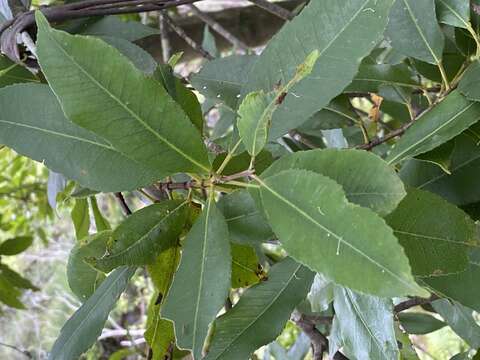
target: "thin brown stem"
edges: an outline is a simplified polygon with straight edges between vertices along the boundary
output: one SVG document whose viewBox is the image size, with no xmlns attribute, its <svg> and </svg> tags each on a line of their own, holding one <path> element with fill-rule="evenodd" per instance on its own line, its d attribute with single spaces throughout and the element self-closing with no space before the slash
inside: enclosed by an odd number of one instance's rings
<svg viewBox="0 0 480 360">
<path fill-rule="evenodd" d="M 116 192 L 115 195 L 117 199 L 125 214 L 126 215 L 128 216 L 132 214 L 132 212 L 129 207 L 122 193 L 120 192 Z"/>
<path fill-rule="evenodd" d="M 294 18 L 294 14 L 288 10 L 278 5 L 267 0 L 248 0 L 252 3 L 276 16 L 281 18 L 285 20 L 291 20 Z"/>
</svg>

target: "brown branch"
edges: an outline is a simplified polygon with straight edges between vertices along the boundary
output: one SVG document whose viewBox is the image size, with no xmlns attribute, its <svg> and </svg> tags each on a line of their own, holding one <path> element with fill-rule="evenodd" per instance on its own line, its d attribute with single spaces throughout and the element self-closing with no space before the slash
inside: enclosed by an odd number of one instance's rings
<svg viewBox="0 0 480 360">
<path fill-rule="evenodd" d="M 129 207 L 126 201 L 121 192 L 116 192 L 115 195 L 117 199 L 125 214 L 128 216 L 132 214 L 132 212 Z"/>
<path fill-rule="evenodd" d="M 22 350 L 15 346 L 7 344 L 0 342 L 0 346 L 6 347 L 11 349 L 22 354 L 26 357 L 30 359 L 32 359 L 33 358 L 31 353 L 30 352 L 26 350 Z"/>
<path fill-rule="evenodd" d="M 274 3 L 270 2 L 267 0 L 248 0 L 252 3 L 271 13 L 272 14 L 277 16 L 285 20 L 291 20 L 294 18 L 294 14 L 290 11 Z"/>
<path fill-rule="evenodd" d="M 365 144 L 356 146 L 356 148 L 366 150 L 370 150 L 377 146 L 382 144 L 396 137 L 403 135 L 408 128 L 413 125 L 413 121 L 405 124 L 401 127 L 395 130 L 394 130 L 383 137 L 379 138 L 378 137 L 369 142 Z"/>
<path fill-rule="evenodd" d="M 398 304 L 394 307 L 394 313 L 398 313 L 409 309 L 416 306 L 428 304 L 440 298 L 436 295 L 432 295 L 430 298 L 423 298 L 415 297 L 405 301 Z"/>
<path fill-rule="evenodd" d="M 209 60 L 213 60 L 215 56 L 213 56 L 199 44 L 194 40 L 179 26 L 165 13 L 164 12 L 163 16 L 165 23 L 181 38 L 191 47 L 199 53 L 204 57 Z"/>
<path fill-rule="evenodd" d="M 213 29 L 213 30 L 219 34 L 227 40 L 233 45 L 237 48 L 242 50 L 247 51 L 249 47 L 242 41 L 235 36 L 214 19 L 210 16 L 201 11 L 194 5 L 188 5 L 189 9 L 200 19 Z"/>
</svg>

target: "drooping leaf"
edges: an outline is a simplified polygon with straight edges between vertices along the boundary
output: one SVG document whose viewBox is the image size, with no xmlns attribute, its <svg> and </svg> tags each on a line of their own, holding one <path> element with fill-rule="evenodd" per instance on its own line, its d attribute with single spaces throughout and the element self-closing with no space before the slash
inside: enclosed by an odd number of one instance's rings
<svg viewBox="0 0 480 360">
<path fill-rule="evenodd" d="M 394 164 L 408 157 L 412 157 L 429 151 L 453 138 L 480 120 L 480 104 L 469 101 L 456 90 L 447 96 L 444 100 L 432 109 L 421 116 L 406 132 L 401 138 L 388 156 L 386 160 L 389 164 Z"/>
<path fill-rule="evenodd" d="M 321 312 L 327 310 L 334 297 L 334 283 L 324 276 L 324 275 L 316 273 L 313 283 L 307 298 L 311 306 L 311 310 L 314 312 Z"/>
<path fill-rule="evenodd" d="M 85 260 L 90 257 L 100 257 L 105 253 L 107 242 L 112 238 L 112 231 L 104 231 L 90 237 L 83 239 L 72 248 L 67 265 L 67 277 L 69 286 L 72 291 L 82 302 L 88 299 L 95 291 L 98 286 L 104 280 L 105 275 L 96 270 L 86 263 Z"/>
<path fill-rule="evenodd" d="M 256 56 L 233 56 L 212 60 L 206 63 L 200 71 L 191 77 L 192 84 L 197 90 L 208 98 L 213 100 L 218 103 L 222 103 L 231 109 L 236 110 L 237 109 L 242 89 L 248 78 L 248 74 L 253 65 L 256 60 Z"/>
<path fill-rule="evenodd" d="M 480 327 L 473 316 L 473 310 L 461 305 L 461 304 L 444 299 L 433 301 L 432 305 L 435 310 L 441 315 L 452 329 L 473 348 L 480 348 Z"/>
<path fill-rule="evenodd" d="M 287 169 L 304 169 L 324 175 L 338 182 L 343 188 L 349 201 L 371 209 L 383 215 L 387 214 L 392 211 L 406 194 L 402 183 L 392 168 L 387 165 L 383 160 L 375 155 L 364 151 L 327 149 L 299 152 L 283 157 L 270 166 L 262 175 L 263 179 Z"/>
<path fill-rule="evenodd" d="M 19 236 L 14 238 L 8 239 L 0 243 L 0 255 L 10 256 L 12 255 L 16 255 L 24 251 L 31 246 L 33 242 L 33 238 L 29 236 Z"/>
<path fill-rule="evenodd" d="M 267 278 L 266 275 L 262 267 L 256 254 L 255 249 L 247 245 L 243 245 L 232 243 L 231 245 L 232 267 L 232 288 L 238 288 L 251 286 Z"/>
<path fill-rule="evenodd" d="M 390 359 L 394 359 L 398 358 L 398 348 L 395 336 L 393 316 L 392 312 L 393 306 L 391 300 L 360 294 L 346 288 L 336 286 L 334 291 L 335 293 L 334 301 L 335 315 L 338 319 L 338 323 L 341 331 L 343 342 L 343 347 L 342 351 L 350 358 L 361 360 Z"/>
<path fill-rule="evenodd" d="M 80 198 L 75 200 L 75 204 L 71 212 L 71 218 L 73 222 L 74 227 L 77 240 L 80 240 L 89 235 L 90 223 L 90 217 L 88 200 Z"/>
<path fill-rule="evenodd" d="M 277 108 L 283 103 L 285 95 L 298 83 L 310 75 L 319 57 L 319 50 L 315 50 L 306 57 L 302 63 L 298 65 L 294 75 L 284 86 L 279 86 L 273 92 L 265 93 L 263 90 L 250 93 L 245 97 L 238 110 L 239 117 L 237 124 L 240 136 L 249 154 L 254 157 L 258 155 L 265 145 L 267 141 L 273 115 Z"/>
<path fill-rule="evenodd" d="M 403 329 L 409 334 L 421 335 L 430 333 L 442 328 L 446 326 L 447 324 L 430 315 L 423 313 L 402 312 L 397 315 Z"/>
<path fill-rule="evenodd" d="M 128 190 L 147 185 L 162 178 L 166 175 L 156 169 L 152 170 L 126 157 L 102 139 L 72 123 L 66 119 L 56 98 L 46 85 L 34 84 L 24 84 L 11 86 L 0 90 L 0 107 L 2 111 L 0 118 L 0 143 L 7 145 L 19 153 L 41 162 L 54 171 L 62 174 L 66 177 L 75 181 L 87 188 L 101 190 L 106 192 Z M 20 103 L 22 111 L 18 111 Z M 23 101 L 26 97 L 30 101 Z"/>
<path fill-rule="evenodd" d="M 97 232 L 99 232 L 112 229 L 109 223 L 105 217 L 102 214 L 98 206 L 98 204 L 95 196 L 91 196 L 89 199 L 92 210 L 92 212 L 94 216 L 95 225 Z"/>
<path fill-rule="evenodd" d="M 466 28 L 471 27 L 470 20 L 470 0 L 435 0 L 436 5 L 436 9 L 438 20 L 442 23 L 457 27 Z"/>
<path fill-rule="evenodd" d="M 289 258 L 273 266 L 268 275 L 268 280 L 250 288 L 244 293 L 235 307 L 219 318 L 215 324 L 215 332 L 205 360 L 245 359 L 258 348 L 269 343 L 277 337 L 284 327 L 296 305 L 305 297 L 312 282 L 314 274 L 310 270 Z"/>
<path fill-rule="evenodd" d="M 13 308 L 20 309 L 25 309 L 25 307 L 19 298 L 20 298 L 21 294 L 20 290 L 16 289 L 4 275 L 0 273 L 0 302 L 5 304 Z"/>
<path fill-rule="evenodd" d="M 90 348 L 101 333 L 108 316 L 118 299 L 125 289 L 130 279 L 135 272 L 135 268 L 131 267 L 121 267 L 110 274 L 95 292 L 74 314 L 65 324 L 62 328 L 59 336 L 55 342 L 49 356 L 49 360 L 75 359 Z"/>
<path fill-rule="evenodd" d="M 173 246 L 174 242 L 178 237 L 183 229 L 186 220 L 187 210 L 187 203 L 183 201 L 171 200 L 151 205 L 136 212 L 127 218 L 112 234 L 112 240 L 107 247 L 107 254 L 100 258 L 90 258 L 88 261 L 96 268 L 102 271 L 107 272 L 119 266 L 126 265 L 144 265 L 152 263 L 159 254 L 167 248 Z"/>
<path fill-rule="evenodd" d="M 4 264 L 0 263 L 0 272 L 1 276 L 2 276 L 15 287 L 21 289 L 29 289 L 34 291 L 38 291 L 40 289 L 39 288 L 32 284 L 31 281 L 25 278 L 12 269 L 8 266 Z"/>
<path fill-rule="evenodd" d="M 259 181 L 261 198 L 271 226 L 289 255 L 316 271 L 324 274 L 336 283 L 367 293 L 385 297 L 417 294 L 423 296 L 429 294 L 414 282 L 407 258 L 392 231 L 379 216 L 370 210 L 348 202 L 340 185 L 325 176 L 304 170 L 288 170 Z"/>
<path fill-rule="evenodd" d="M 0 88 L 17 83 L 39 82 L 32 73 L 22 66 L 11 61 L 6 57 L 0 55 Z"/>
<path fill-rule="evenodd" d="M 442 56 L 444 45 L 444 36 L 437 22 L 435 10 L 435 5 L 434 0 L 424 0 L 420 1 L 414 0 L 396 0 L 393 6 L 390 14 L 387 34 L 392 41 L 393 48 L 408 56 L 433 64 L 440 64 L 442 60 Z"/>
<path fill-rule="evenodd" d="M 226 301 L 230 287 L 231 262 L 230 247 L 228 236 L 228 228 L 223 216 L 216 206 L 211 197 L 201 215 L 196 221 L 186 238 L 183 249 L 181 262 L 162 310 L 162 316 L 175 322 L 175 331 L 178 346 L 183 349 L 191 349 L 195 359 L 201 359 L 204 342 L 207 336 L 209 326 Z"/>
<path fill-rule="evenodd" d="M 378 1 L 350 0 L 339 2 L 335 0 L 324 0 L 320 1 L 311 1 L 294 20 L 286 24 L 269 43 L 254 65 L 248 77 L 248 84 L 244 87 L 243 94 L 263 90 L 267 93 L 275 89 L 278 84 L 286 84 L 294 75 L 296 66 L 304 61 L 304 57 L 317 49 L 320 55 L 311 75 L 293 87 L 273 116 L 270 139 L 275 139 L 292 129 L 296 128 L 325 106 L 345 88 L 353 79 L 363 58 L 368 55 L 382 37 L 388 18 L 388 13 L 393 1 L 389 0 Z"/>
<path fill-rule="evenodd" d="M 64 191 L 67 185 L 67 179 L 61 174 L 57 173 L 53 171 L 49 171 L 49 175 L 47 185 L 47 196 L 48 202 L 50 206 L 53 210 L 56 210 L 57 200 L 57 196 L 63 191 Z"/>
<path fill-rule="evenodd" d="M 409 259 L 413 274 L 423 276 L 435 276 L 464 271 L 468 265 L 468 249 L 479 244 L 476 226 L 466 213 L 438 196 L 428 192 L 416 189 L 410 189 L 407 195 L 393 212 L 387 216 L 386 220 L 388 225 L 393 229 L 394 233 L 403 247 Z"/>
<path fill-rule="evenodd" d="M 115 37 L 103 37 L 102 39 L 108 44 L 116 48 L 119 52 L 130 60 L 134 64 L 136 68 L 140 70 L 144 73 L 150 75 L 156 70 L 157 64 L 153 57 L 147 52 L 140 47 L 134 44 L 129 41 L 119 38 Z"/>
<path fill-rule="evenodd" d="M 450 170 L 450 174 L 446 173 L 437 166 L 423 161 L 415 160 L 408 161 L 402 168 L 399 175 L 406 185 L 433 192 L 441 196 L 451 203 L 458 205 L 463 205 L 473 203 L 480 200 L 480 189 L 477 185 L 475 174 L 480 173 L 480 150 L 477 139 L 469 135 L 468 131 L 455 138 L 455 149 L 452 155 Z"/>
<path fill-rule="evenodd" d="M 180 172 L 192 172 L 207 173 L 210 167 L 205 147 L 202 142 L 200 134 L 182 110 L 159 83 L 151 78 L 147 78 L 115 49 L 97 38 L 74 36 L 51 28 L 43 15 L 38 11 L 36 14 L 39 31 L 37 45 L 40 65 L 51 87 L 59 99 L 68 118 L 75 123 L 99 135 L 111 143 L 113 147 L 124 153 L 130 158 L 153 168 L 157 168 L 168 174 Z M 116 126 L 110 126 L 113 121 Z"/>
<path fill-rule="evenodd" d="M 257 208 L 251 196 L 246 190 L 239 190 L 221 198 L 218 204 L 218 208 L 223 214 L 227 223 L 231 240 L 238 243 L 247 244 L 254 244 L 266 241 L 270 239 L 274 236 L 270 227 L 262 215 Z"/>
</svg>

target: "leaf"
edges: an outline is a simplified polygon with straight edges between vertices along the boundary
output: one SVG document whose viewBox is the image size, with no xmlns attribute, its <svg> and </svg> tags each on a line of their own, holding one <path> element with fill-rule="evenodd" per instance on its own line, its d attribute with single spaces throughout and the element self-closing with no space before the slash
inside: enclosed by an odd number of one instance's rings
<svg viewBox="0 0 480 360">
<path fill-rule="evenodd" d="M 476 226 L 466 213 L 438 196 L 422 190 L 410 189 L 407 195 L 393 212 L 385 219 L 387 223 L 393 230 L 400 243 L 403 247 L 409 259 L 413 274 L 423 276 L 438 276 L 465 270 L 468 264 L 468 248 L 479 245 Z"/>
<path fill-rule="evenodd" d="M 314 49 L 298 67 L 294 75 L 286 85 L 277 88 L 274 92 L 266 93 L 263 90 L 255 92 L 249 93 L 245 98 L 241 104 L 238 111 L 239 118 L 237 124 L 240 136 L 249 154 L 254 157 L 259 154 L 267 142 L 268 134 L 274 112 L 283 102 L 286 95 L 295 85 L 310 75 L 319 57 L 319 51 Z"/>
<path fill-rule="evenodd" d="M 47 86 L 34 84 L 21 84 L 0 89 L 0 106 L 2 113 L 0 117 L 0 143 L 10 147 L 19 153 L 40 162 L 44 162 L 49 169 L 62 174 L 69 179 L 75 180 L 84 187 L 109 192 L 130 190 L 150 184 L 164 177 L 165 173 L 160 172 L 156 169 L 152 170 L 126 157 L 102 139 L 72 123 L 66 119 L 56 98 Z M 18 111 L 20 103 L 22 111 Z M 28 98 L 28 102 L 23 101 Z"/>
<path fill-rule="evenodd" d="M 85 262 L 85 259 L 92 257 L 100 257 L 105 253 L 107 242 L 112 238 L 112 231 L 103 231 L 82 240 L 75 245 L 71 250 L 67 265 L 67 277 L 69 286 L 73 293 L 83 302 L 89 298 L 93 294 L 100 283 L 105 279 L 105 275 L 93 268 Z"/>
<path fill-rule="evenodd" d="M 34 285 L 27 279 L 23 277 L 15 271 L 11 269 L 11 268 L 4 264 L 0 263 L 0 272 L 1 276 L 2 276 L 15 287 L 21 289 L 29 289 L 33 291 L 37 291 L 40 289 Z"/>
<path fill-rule="evenodd" d="M 108 316 L 120 296 L 124 291 L 135 271 L 134 267 L 121 267 L 110 274 L 95 292 L 73 315 L 63 326 L 59 336 L 55 342 L 49 356 L 49 360 L 70 359 L 75 359 L 90 348 L 101 333 Z"/>
<path fill-rule="evenodd" d="M 213 34 L 211 32 L 208 25 L 205 25 L 203 35 L 202 47 L 209 53 L 213 56 L 215 57 L 219 57 L 219 52 L 217 48 L 215 38 Z"/>
<path fill-rule="evenodd" d="M 347 0 L 340 2 L 336 0 L 310 1 L 296 18 L 289 22 L 274 36 L 256 62 L 248 76 L 248 83 L 241 93 L 247 94 L 253 91 L 263 90 L 267 93 L 275 89 L 278 83 L 285 84 L 294 76 L 296 66 L 302 62 L 306 55 L 315 50 L 319 51 L 319 56 L 311 75 L 293 87 L 273 116 L 269 139 L 276 139 L 290 130 L 298 127 L 342 92 L 345 87 L 350 84 L 357 72 L 362 59 L 369 54 L 382 37 L 388 18 L 388 13 L 394 0 Z"/>
<path fill-rule="evenodd" d="M 480 79 L 480 61 L 476 60 L 467 69 L 461 79 L 458 86 L 458 91 L 462 93 L 466 98 L 475 101 L 480 101 L 480 86 L 477 84 Z"/>
<path fill-rule="evenodd" d="M 386 160 L 390 164 L 394 164 L 408 157 L 412 157 L 429 151 L 446 142 L 462 132 L 475 123 L 480 119 L 480 104 L 469 101 L 462 96 L 457 90 L 448 95 L 445 99 L 432 109 L 423 114 L 405 133 L 398 142 L 389 155 Z"/>
<path fill-rule="evenodd" d="M 415 158 L 424 161 L 429 162 L 438 166 L 445 172 L 448 174 L 451 174 L 450 170 L 451 166 L 453 152 L 455 148 L 455 140 L 453 139 L 426 153 L 421 154 Z"/>
<path fill-rule="evenodd" d="M 89 258 L 88 261 L 94 267 L 104 272 L 108 272 L 119 266 L 126 265 L 144 265 L 152 263 L 159 254 L 167 248 L 171 247 L 182 231 L 186 220 L 187 203 L 177 200 L 170 200 L 151 205 L 136 212 L 130 216 L 113 232 L 112 241 L 107 247 L 107 254 L 100 258 Z"/>
<path fill-rule="evenodd" d="M 425 313 L 400 312 L 397 316 L 400 322 L 403 329 L 409 334 L 421 335 L 430 333 L 442 328 L 446 326 L 446 323 L 437 319 L 434 317 Z"/>
<path fill-rule="evenodd" d="M 394 65 L 383 64 L 369 65 L 362 64 L 359 69 L 358 73 L 349 87 L 347 87 L 346 92 L 369 92 L 378 93 L 381 86 L 386 86 L 386 85 L 403 87 L 411 89 L 420 88 L 420 85 L 417 81 L 413 80 L 413 74 L 410 68 L 404 64 Z"/>
<path fill-rule="evenodd" d="M 257 244 L 260 242 L 264 242 L 274 237 L 272 230 L 262 215 L 257 208 L 250 194 L 245 190 L 239 190 L 222 197 L 218 204 L 218 208 L 223 214 L 227 223 L 231 241 L 243 244 Z"/>
<path fill-rule="evenodd" d="M 90 17 L 86 19 L 76 20 L 68 22 L 64 29 L 65 30 L 71 33 L 101 37 L 114 37 L 127 40 L 128 41 L 135 41 L 159 33 L 158 29 L 147 26 L 138 21 L 122 21 L 120 17 L 116 16 L 106 16 L 99 18 L 94 18 Z"/>
<path fill-rule="evenodd" d="M 87 199 L 76 199 L 75 204 L 71 212 L 71 218 L 73 222 L 75 230 L 76 238 L 78 241 L 89 235 L 90 224 L 90 220 L 89 207 Z"/>
<path fill-rule="evenodd" d="M 463 306 L 458 303 L 450 301 L 446 299 L 441 299 L 433 302 L 432 305 L 435 310 L 442 316 L 455 333 L 456 333 L 463 339 L 473 348 L 480 348 L 480 327 L 473 316 L 473 310 Z"/>
<path fill-rule="evenodd" d="M 480 200 L 480 189 L 476 180 L 475 174 L 480 173 L 480 149 L 477 143 L 478 139 L 472 137 L 469 130 L 455 139 L 455 148 L 452 158 L 452 164 L 450 168 L 450 174 L 446 173 L 437 166 L 422 161 L 414 160 L 408 161 L 402 168 L 399 175 L 406 185 L 433 192 L 441 196 L 451 203 L 458 205 L 463 205 L 473 203 Z"/>
<path fill-rule="evenodd" d="M 20 309 L 25 309 L 25 307 L 19 299 L 21 292 L 13 286 L 3 274 L 0 274 L 0 301 L 9 306 L 13 308 Z"/>
<path fill-rule="evenodd" d="M 217 103 L 221 103 L 233 110 L 237 109 L 241 92 L 247 80 L 249 72 L 256 60 L 257 56 L 231 56 L 212 60 L 206 63 L 199 72 L 191 77 L 191 83 L 197 90 L 209 99 L 213 100 Z"/>
<path fill-rule="evenodd" d="M 0 244 L 0 255 L 10 256 L 12 255 L 16 255 L 24 251 L 31 246 L 33 242 L 33 238 L 29 236 L 19 236 L 14 238 L 8 239 Z"/>
<path fill-rule="evenodd" d="M 114 48 L 95 38 L 75 36 L 50 28 L 45 18 L 40 12 L 36 12 L 37 24 L 39 29 L 37 45 L 40 65 L 51 87 L 59 99 L 68 118 L 75 123 L 99 135 L 111 143 L 113 147 L 124 153 L 130 158 L 144 164 L 150 168 L 157 168 L 168 175 L 180 172 L 191 172 L 208 173 L 210 167 L 206 150 L 199 133 L 182 110 L 170 97 L 159 83 L 151 78 L 147 78 Z M 114 121 L 116 126 L 108 126 Z M 128 83 L 128 87 L 123 86 Z"/>
<path fill-rule="evenodd" d="M 5 56 L 0 56 L 0 88 L 17 83 L 39 82 L 31 72 L 30 72 L 24 67 L 11 61 Z"/>
<path fill-rule="evenodd" d="M 112 229 L 107 219 L 105 219 L 100 210 L 95 196 L 91 196 L 89 199 L 94 217 L 95 225 L 97 232 L 99 232 Z"/>
<path fill-rule="evenodd" d="M 185 240 L 180 266 L 176 274 L 162 311 L 164 317 L 175 321 L 175 332 L 179 348 L 186 349 L 191 349 L 195 359 L 200 359 L 202 355 L 203 344 L 207 336 L 209 326 L 226 301 L 230 287 L 231 262 L 230 245 L 228 238 L 228 228 L 223 216 L 215 205 L 214 200 L 210 198 L 201 215 L 196 221 Z"/>
<path fill-rule="evenodd" d="M 393 48 L 408 56 L 433 64 L 441 64 L 444 45 L 444 36 L 437 22 L 435 14 L 435 5 L 434 0 L 425 0 L 421 1 L 413 0 L 396 0 L 392 8 L 389 18 L 390 19 L 388 27 L 387 34 L 391 39 Z"/>
<path fill-rule="evenodd" d="M 471 29 L 470 18 L 470 0 L 435 0 L 436 5 L 436 9 L 437 15 L 439 22 L 453 26 L 467 29 L 470 27 Z"/>
<path fill-rule="evenodd" d="M 387 214 L 392 211 L 406 194 L 402 183 L 392 168 L 387 165 L 381 158 L 368 152 L 356 150 L 347 150 L 328 149 L 324 150 L 314 150 L 295 153 L 283 157 L 270 166 L 262 175 L 263 179 L 287 169 L 305 169 L 328 177 L 339 183 L 343 188 L 349 201 L 371 209 L 383 215 Z"/>
<path fill-rule="evenodd" d="M 50 206 L 53 210 L 56 210 L 57 200 L 57 196 L 63 191 L 64 191 L 67 185 L 67 180 L 64 176 L 53 171 L 49 171 L 49 175 L 47 185 L 47 196 L 48 202 Z"/>
<path fill-rule="evenodd" d="M 256 254 L 255 249 L 249 246 L 232 243 L 231 245 L 232 265 L 232 288 L 248 287 L 266 279 L 266 275 L 262 267 Z"/>
<path fill-rule="evenodd" d="M 327 310 L 334 297 L 334 284 L 327 278 L 324 275 L 316 273 L 313 283 L 307 298 L 310 303 L 312 312 L 321 312 Z"/>
<path fill-rule="evenodd" d="M 323 274 L 336 283 L 360 291 L 385 297 L 417 294 L 423 296 L 429 294 L 414 283 L 407 258 L 392 231 L 378 215 L 368 209 L 349 203 L 341 186 L 327 177 L 306 170 L 288 170 L 259 181 L 261 198 L 270 223 L 285 249 L 294 259 Z"/>
<path fill-rule="evenodd" d="M 234 359 L 246 359 L 258 348 L 271 342 L 280 334 L 295 307 L 305 297 L 312 282 L 314 274 L 310 270 L 289 258 L 273 266 L 268 275 L 268 280 L 250 288 L 242 295 L 238 303 L 229 311 L 218 319 L 215 324 L 215 332 L 212 342 L 205 360 Z"/>
<path fill-rule="evenodd" d="M 394 359 L 398 358 L 399 352 L 395 336 L 393 316 L 392 312 L 393 306 L 390 299 L 384 299 L 360 294 L 348 289 L 336 286 L 334 291 L 335 295 L 334 301 L 335 315 L 337 317 L 343 341 L 343 347 L 342 351 L 350 358 L 361 360 L 390 359 Z"/>
<path fill-rule="evenodd" d="M 102 40 L 108 44 L 114 47 L 122 54 L 126 57 L 134 64 L 136 68 L 140 70 L 144 73 L 150 75 L 154 72 L 157 67 L 157 64 L 154 58 L 147 52 L 140 47 L 126 40 L 120 38 L 114 37 L 102 37 Z"/>
</svg>

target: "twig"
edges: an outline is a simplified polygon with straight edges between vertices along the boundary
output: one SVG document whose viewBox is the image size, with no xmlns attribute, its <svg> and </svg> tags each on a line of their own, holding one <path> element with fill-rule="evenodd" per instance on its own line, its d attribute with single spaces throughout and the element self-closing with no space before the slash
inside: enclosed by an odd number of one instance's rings
<svg viewBox="0 0 480 360">
<path fill-rule="evenodd" d="M 413 125 L 413 121 L 405 124 L 401 127 L 389 133 L 383 137 L 379 138 L 376 138 L 369 142 L 365 144 L 357 146 L 356 148 L 366 150 L 370 150 L 377 146 L 382 144 L 396 137 L 403 135 L 408 128 Z"/>
<path fill-rule="evenodd" d="M 401 312 L 416 306 L 428 304 L 440 298 L 436 295 L 433 295 L 429 298 L 423 298 L 415 297 L 405 301 L 398 304 L 394 307 L 394 312 L 397 313 Z"/>
<path fill-rule="evenodd" d="M 161 44 L 162 52 L 162 58 L 164 63 L 167 64 L 170 58 L 171 54 L 171 47 L 168 35 L 168 31 L 165 23 L 163 11 L 159 11 L 158 15 Z"/>
<path fill-rule="evenodd" d="M 121 192 L 116 192 L 115 195 L 117 199 L 125 214 L 128 216 L 132 214 L 132 212 L 128 206 L 128 205 L 126 202 L 126 201 Z"/>
<path fill-rule="evenodd" d="M 26 357 L 30 359 L 34 359 L 33 358 L 29 351 L 20 349 L 15 346 L 7 344 L 0 342 L 0 346 L 3 346 L 9 348 L 22 354 Z"/>
<path fill-rule="evenodd" d="M 211 17 L 198 9 L 195 5 L 191 4 L 193 5 L 188 5 L 188 8 L 199 18 L 208 25 L 215 31 L 227 40 L 237 48 L 242 50 L 247 51 L 249 47 L 242 41 L 235 36 L 229 31 L 225 28 L 219 23 Z"/>
<path fill-rule="evenodd" d="M 248 0 L 251 2 L 269 12 L 272 14 L 277 16 L 285 20 L 291 20 L 294 18 L 294 14 L 288 10 L 274 3 L 272 3 L 267 0 Z"/>
<path fill-rule="evenodd" d="M 166 14 L 163 14 L 164 20 L 167 25 L 181 38 L 191 47 L 198 52 L 204 57 L 209 60 L 213 60 L 215 56 L 213 56 L 199 44 L 195 41 L 179 26 Z"/>
</svg>

